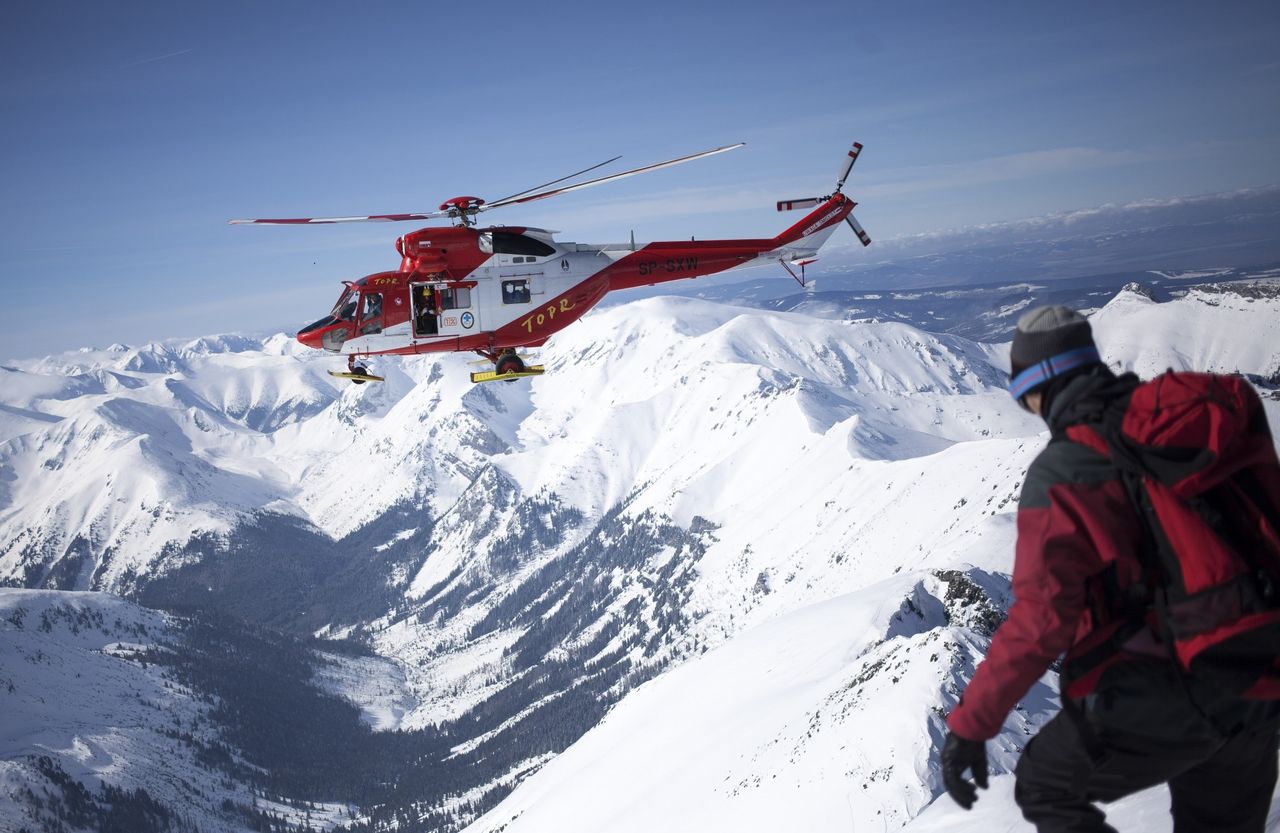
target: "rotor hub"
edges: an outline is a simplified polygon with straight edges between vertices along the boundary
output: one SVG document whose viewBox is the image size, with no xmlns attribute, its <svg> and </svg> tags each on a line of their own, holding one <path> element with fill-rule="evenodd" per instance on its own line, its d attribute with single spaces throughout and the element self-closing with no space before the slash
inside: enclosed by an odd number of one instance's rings
<svg viewBox="0 0 1280 833">
<path fill-rule="evenodd" d="M 446 213 L 450 218 L 458 220 L 464 225 L 468 226 L 474 223 L 474 217 L 485 203 L 484 199 L 472 196 L 458 196 L 445 201 L 439 206 L 439 210 Z"/>
</svg>

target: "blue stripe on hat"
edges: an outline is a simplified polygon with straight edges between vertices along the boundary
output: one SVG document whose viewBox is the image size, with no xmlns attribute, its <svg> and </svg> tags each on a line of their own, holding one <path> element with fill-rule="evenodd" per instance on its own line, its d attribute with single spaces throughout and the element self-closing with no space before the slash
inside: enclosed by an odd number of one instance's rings
<svg viewBox="0 0 1280 833">
<path fill-rule="evenodd" d="M 1074 349 L 1041 361 L 1027 368 L 1011 379 L 1008 389 L 1014 400 L 1021 399 L 1026 393 L 1049 379 L 1088 364 L 1101 362 L 1100 354 L 1095 346 L 1091 345 Z"/>
</svg>

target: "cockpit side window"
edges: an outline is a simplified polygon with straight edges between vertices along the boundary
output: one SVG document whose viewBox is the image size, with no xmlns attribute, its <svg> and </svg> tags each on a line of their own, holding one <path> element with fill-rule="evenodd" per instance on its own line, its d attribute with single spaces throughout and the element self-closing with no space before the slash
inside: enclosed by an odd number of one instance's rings
<svg viewBox="0 0 1280 833">
<path fill-rule="evenodd" d="M 382 332 L 382 294 L 375 292 L 364 292 L 361 298 L 360 330 L 362 334 L 373 334 Z"/>
<path fill-rule="evenodd" d="M 492 246 L 495 254 L 529 255 L 544 257 L 554 255 L 556 250 L 542 241 L 524 235 L 507 232 L 500 232 L 494 231 L 492 235 Z"/>
</svg>

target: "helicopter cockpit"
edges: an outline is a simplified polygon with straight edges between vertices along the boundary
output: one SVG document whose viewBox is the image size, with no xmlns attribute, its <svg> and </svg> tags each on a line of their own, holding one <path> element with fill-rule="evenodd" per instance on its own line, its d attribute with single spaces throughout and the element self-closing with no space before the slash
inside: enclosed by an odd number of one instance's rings
<svg viewBox="0 0 1280 833">
<path fill-rule="evenodd" d="M 362 311 L 362 333 L 381 331 L 381 293 L 362 292 L 359 286 L 350 282 L 344 282 L 344 290 L 327 316 L 299 330 L 296 337 L 302 344 L 315 348 L 338 352 L 347 339 L 354 335 L 358 309 Z"/>
</svg>

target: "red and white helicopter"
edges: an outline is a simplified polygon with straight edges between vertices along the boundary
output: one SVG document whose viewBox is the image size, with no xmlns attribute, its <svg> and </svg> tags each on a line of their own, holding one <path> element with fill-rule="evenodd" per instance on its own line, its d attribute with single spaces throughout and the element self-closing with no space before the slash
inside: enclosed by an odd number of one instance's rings
<svg viewBox="0 0 1280 833">
<path fill-rule="evenodd" d="M 778 211 L 813 208 L 804 218 L 773 238 L 654 242 L 637 248 L 635 244 L 591 245 L 556 241 L 549 230 L 516 226 L 475 227 L 478 214 L 492 209 L 526 203 L 743 147 L 738 143 L 566 186 L 551 188 L 619 158 L 492 202 L 465 195 L 445 201 L 437 212 L 346 217 L 230 220 L 231 224 L 314 224 L 452 219 L 452 227 L 426 227 L 399 237 L 395 245 L 402 259 L 398 270 L 379 272 L 348 283 L 329 314 L 297 332 L 301 344 L 348 356 L 347 373 L 329 372 L 357 383 L 382 380 L 361 363 L 371 356 L 465 351 L 478 353 L 493 364 L 493 370 L 472 374 L 473 383 L 541 374 L 542 366 L 526 366 L 517 348 L 535 348 L 586 313 L 611 291 L 697 277 L 751 264 L 779 263 L 803 285 L 803 270 L 842 221 L 847 222 L 865 247 L 871 240 L 850 213 L 856 204 L 841 191 L 863 145 L 855 142 L 843 162 L 831 195 L 777 202 Z M 797 277 L 789 263 L 802 268 Z"/>
</svg>

